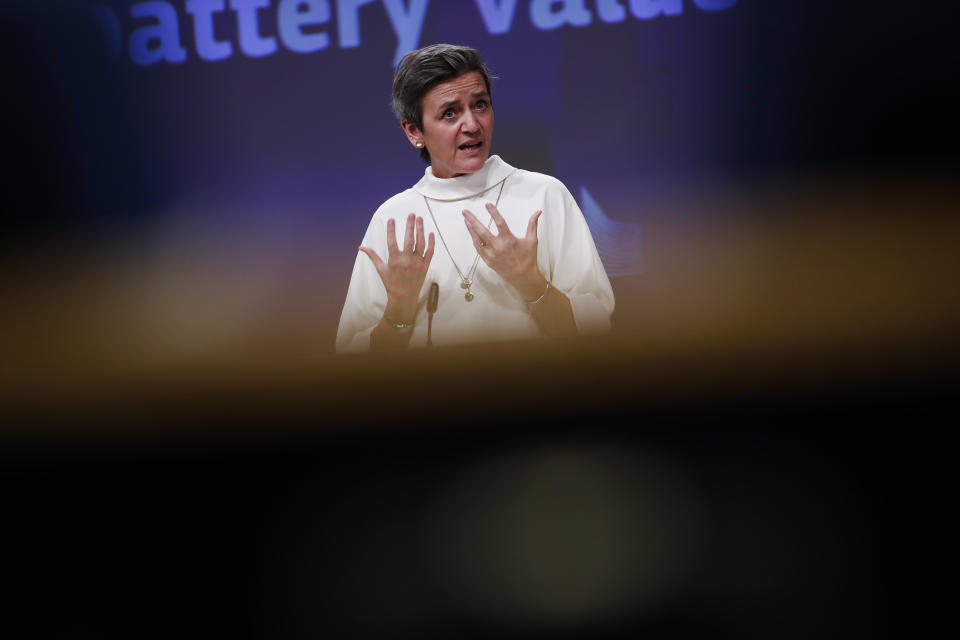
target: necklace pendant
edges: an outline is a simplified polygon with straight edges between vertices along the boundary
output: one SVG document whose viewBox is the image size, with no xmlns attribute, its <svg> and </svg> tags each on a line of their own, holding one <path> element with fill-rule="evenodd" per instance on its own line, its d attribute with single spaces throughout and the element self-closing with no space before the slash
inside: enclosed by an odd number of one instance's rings
<svg viewBox="0 0 960 640">
<path fill-rule="evenodd" d="M 474 298 L 474 294 L 468 290 L 464 296 L 467 302 L 471 302 Z"/>
<path fill-rule="evenodd" d="M 460 285 L 462 289 L 469 289 L 472 284 L 472 280 L 468 279 L 461 281 L 461 285 Z"/>
</svg>

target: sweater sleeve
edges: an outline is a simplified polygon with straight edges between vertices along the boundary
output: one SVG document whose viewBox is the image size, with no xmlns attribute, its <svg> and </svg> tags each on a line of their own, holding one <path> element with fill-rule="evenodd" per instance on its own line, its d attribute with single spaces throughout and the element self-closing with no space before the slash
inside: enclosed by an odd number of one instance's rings
<svg viewBox="0 0 960 640">
<path fill-rule="evenodd" d="M 547 272 L 551 284 L 564 293 L 569 299 L 579 335 L 602 333 L 610 331 L 610 318 L 614 308 L 614 297 L 612 289 L 586 221 L 574 198 L 562 183 L 558 181 L 549 191 L 543 217 L 549 216 L 549 223 L 546 228 L 549 251 Z"/>
<path fill-rule="evenodd" d="M 358 250 L 341 316 L 336 339 L 336 353 L 347 353 L 368 351 L 370 346 L 370 335 L 381 319 L 387 302 L 386 292 L 381 279 L 371 259 L 365 254 Z M 387 251 L 385 223 L 378 211 L 373 217 L 360 245 L 374 249 L 383 260 L 387 260 Z"/>
</svg>

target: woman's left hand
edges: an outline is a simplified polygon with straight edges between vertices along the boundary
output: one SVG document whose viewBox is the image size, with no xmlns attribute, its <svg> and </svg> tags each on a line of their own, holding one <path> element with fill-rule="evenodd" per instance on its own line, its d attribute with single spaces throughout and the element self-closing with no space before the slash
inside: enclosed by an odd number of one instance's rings
<svg viewBox="0 0 960 640">
<path fill-rule="evenodd" d="M 545 286 L 546 279 L 539 270 L 537 259 L 538 241 L 537 232 L 538 220 L 543 211 L 536 211 L 529 221 L 526 235 L 519 238 L 513 235 L 503 217 L 492 203 L 487 203 L 486 207 L 496 225 L 498 232 L 495 236 L 468 210 L 463 211 L 466 225 L 481 259 L 506 281 L 517 289 L 525 299 L 532 300 L 541 294 Z"/>
</svg>

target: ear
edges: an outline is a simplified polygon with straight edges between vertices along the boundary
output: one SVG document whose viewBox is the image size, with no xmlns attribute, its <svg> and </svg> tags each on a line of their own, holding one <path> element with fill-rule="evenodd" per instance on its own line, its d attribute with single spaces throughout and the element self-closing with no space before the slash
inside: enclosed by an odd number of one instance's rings
<svg viewBox="0 0 960 640">
<path fill-rule="evenodd" d="M 413 146 L 417 148 L 423 148 L 423 135 L 417 126 L 411 122 L 405 119 L 401 120 L 401 126 L 408 139 Z M 422 143 L 420 147 L 416 146 L 418 142 Z"/>
</svg>

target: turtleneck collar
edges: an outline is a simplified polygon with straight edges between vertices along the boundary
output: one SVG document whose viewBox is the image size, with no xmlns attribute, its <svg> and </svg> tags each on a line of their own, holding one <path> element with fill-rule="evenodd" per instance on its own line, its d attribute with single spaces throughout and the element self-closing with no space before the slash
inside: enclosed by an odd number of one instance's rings
<svg viewBox="0 0 960 640">
<path fill-rule="evenodd" d="M 462 176 L 443 179 L 435 177 L 431 167 L 427 167 L 422 178 L 412 187 L 416 192 L 431 199 L 440 200 L 456 200 L 479 196 L 501 182 L 517 169 L 504 162 L 497 154 L 489 157 L 482 168 L 474 173 Z"/>
</svg>

